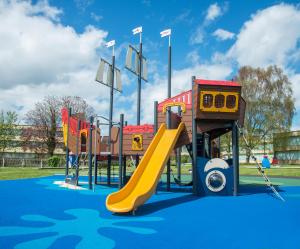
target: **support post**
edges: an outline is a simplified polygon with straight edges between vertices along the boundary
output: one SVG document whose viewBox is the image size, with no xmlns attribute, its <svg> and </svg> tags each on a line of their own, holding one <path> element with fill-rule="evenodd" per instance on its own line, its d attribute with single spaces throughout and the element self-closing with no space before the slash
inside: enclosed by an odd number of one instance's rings
<svg viewBox="0 0 300 249">
<path fill-rule="evenodd" d="M 94 119 L 93 116 L 91 116 L 89 122 L 90 120 L 89 135 L 89 146 L 88 144 L 89 148 L 88 155 L 89 164 L 88 175 L 89 188 L 91 191 L 92 187 L 92 140 L 93 136 L 92 135 L 93 127 L 93 123 Z"/>
<path fill-rule="evenodd" d="M 177 177 L 180 182 L 181 180 L 181 150 L 182 150 L 180 146 L 179 148 L 177 148 L 176 158 L 177 168 Z M 181 108 L 182 107 L 178 106 L 178 115 L 181 116 Z"/>
<path fill-rule="evenodd" d="M 158 101 L 154 101 L 154 136 L 155 136 L 158 130 Z M 155 192 L 157 195 L 157 190 L 158 192 L 157 187 Z M 160 180 L 161 182 L 161 177 Z"/>
<path fill-rule="evenodd" d="M 234 187 L 233 191 L 233 195 L 236 196 L 238 195 L 239 174 L 239 149 L 238 138 L 239 134 L 238 132 L 238 128 L 235 122 L 233 122 L 232 133 L 232 147 L 233 165 L 233 187 Z"/>
<path fill-rule="evenodd" d="M 77 130 L 76 143 L 76 185 L 78 185 L 79 171 L 79 142 L 80 130 L 81 122 L 78 118 L 77 126 Z"/>
<path fill-rule="evenodd" d="M 97 174 L 98 176 L 97 169 L 97 131 L 99 127 L 99 122 L 100 124 L 99 120 L 97 120 L 96 125 L 95 131 L 94 146 L 95 146 L 94 151 L 94 183 L 96 186 L 97 182 Z M 100 152 L 99 155 L 100 157 Z M 100 148 L 99 149 L 100 151 Z"/>
<path fill-rule="evenodd" d="M 168 98 L 172 97 L 171 96 L 171 45 L 169 41 L 168 54 Z M 168 159 L 167 166 L 167 191 L 170 191 L 171 187 L 171 164 L 170 159 Z M 172 108 L 168 107 L 167 112 L 167 128 L 170 129 L 171 129 L 172 124 L 171 123 L 171 109 Z M 170 40 L 170 37 L 169 38 Z"/>
<path fill-rule="evenodd" d="M 140 119 L 141 101 L 141 90 L 142 72 L 142 42 L 140 38 L 139 50 L 139 54 L 138 52 L 139 58 L 139 67 L 138 78 L 137 95 L 137 125 L 140 125 Z"/>
<path fill-rule="evenodd" d="M 107 183 L 110 187 L 111 181 L 111 151 L 112 153 L 111 146 L 111 131 L 112 127 L 113 111 L 113 100 L 114 82 L 115 63 L 115 58 L 114 51 L 113 49 L 112 62 L 112 66 L 111 71 L 112 69 L 112 74 L 110 88 L 110 101 L 109 120 L 109 135 L 108 142 L 109 152 L 110 152 L 108 156 L 107 177 Z"/>
<path fill-rule="evenodd" d="M 195 97 L 194 86 L 195 76 L 193 76 L 192 79 L 192 170 L 193 188 L 193 192 L 195 195 L 199 195 L 198 190 L 198 186 L 197 167 L 197 136 L 196 117 Z"/>
<path fill-rule="evenodd" d="M 123 153 L 123 134 L 124 118 L 124 114 L 120 114 L 120 123 L 119 140 L 119 189 L 121 189 L 123 184 L 122 183 L 123 178 L 122 175 L 122 169 L 123 163 L 122 165 Z"/>
<path fill-rule="evenodd" d="M 65 175 L 66 177 L 69 173 L 69 134 L 70 124 L 71 108 L 68 108 L 68 112 L 67 127 L 67 132 L 66 147 L 66 162 Z"/>
<path fill-rule="evenodd" d="M 158 115 L 157 111 L 158 105 L 158 101 L 154 101 L 154 136 L 157 132 L 158 128 Z"/>
<path fill-rule="evenodd" d="M 124 186 L 126 182 L 126 155 L 124 155 L 123 158 L 123 171 L 122 175 L 123 179 L 122 182 L 122 186 Z"/>
</svg>

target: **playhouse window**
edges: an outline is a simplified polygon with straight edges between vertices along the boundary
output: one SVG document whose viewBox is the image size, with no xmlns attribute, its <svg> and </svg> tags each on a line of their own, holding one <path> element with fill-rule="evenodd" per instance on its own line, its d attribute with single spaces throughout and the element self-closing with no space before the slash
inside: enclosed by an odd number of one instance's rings
<svg viewBox="0 0 300 249">
<path fill-rule="evenodd" d="M 86 139 L 87 141 L 86 136 L 85 134 L 81 134 L 81 152 L 86 152 L 86 141 L 87 143 Z"/>
<path fill-rule="evenodd" d="M 219 94 L 215 96 L 215 106 L 216 108 L 220 108 L 224 107 L 225 98 L 224 95 L 220 94 Z"/>
<path fill-rule="evenodd" d="M 236 97 L 233 95 L 228 95 L 226 98 L 226 107 L 230 109 L 234 108 L 236 104 Z"/>
<path fill-rule="evenodd" d="M 213 103 L 213 95 L 211 94 L 205 94 L 203 97 L 203 105 L 205 108 L 209 108 L 212 107 Z"/>
</svg>

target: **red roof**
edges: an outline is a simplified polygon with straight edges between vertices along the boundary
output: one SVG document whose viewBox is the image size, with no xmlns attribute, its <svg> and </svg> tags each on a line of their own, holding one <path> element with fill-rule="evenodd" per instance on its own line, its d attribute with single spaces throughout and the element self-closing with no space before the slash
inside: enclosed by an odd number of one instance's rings
<svg viewBox="0 0 300 249">
<path fill-rule="evenodd" d="M 233 81 L 225 81 L 209 80 L 199 79 L 195 79 L 195 83 L 202 85 L 207 85 L 224 86 L 242 86 L 238 83 Z"/>
<path fill-rule="evenodd" d="M 192 92 L 190 89 L 189 91 L 183 92 L 173 97 L 166 99 L 158 104 L 158 111 L 162 111 L 163 110 L 163 106 L 168 103 L 177 102 L 181 102 L 185 103 L 186 109 L 191 109 L 192 107 Z"/>
</svg>

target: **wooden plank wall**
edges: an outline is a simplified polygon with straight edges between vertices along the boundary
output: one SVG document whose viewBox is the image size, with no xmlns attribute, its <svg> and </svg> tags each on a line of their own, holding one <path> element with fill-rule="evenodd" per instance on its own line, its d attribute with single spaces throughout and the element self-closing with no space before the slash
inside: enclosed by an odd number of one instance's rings
<svg viewBox="0 0 300 249">
<path fill-rule="evenodd" d="M 69 146 L 68 146 L 70 151 L 75 154 L 76 152 L 76 148 L 77 138 L 76 134 L 72 134 L 72 132 L 70 132 L 69 135 Z M 100 145 L 101 141 L 100 134 L 100 130 L 101 129 L 97 128 L 97 144 L 96 142 L 97 154 L 101 153 L 100 152 Z M 95 147 L 95 143 L 94 138 L 95 140 L 95 130 L 93 130 L 92 134 L 93 138 L 92 143 L 92 151 L 94 154 Z M 79 143 L 78 150 L 79 155 L 81 152 L 81 137 L 82 136 L 78 135 L 78 140 L 79 138 L 78 145 Z M 89 142 L 89 140 L 87 136 L 86 143 L 86 152 L 87 154 L 89 150 L 88 146 Z"/>
<path fill-rule="evenodd" d="M 132 150 L 132 136 L 135 134 L 123 134 L 123 154 L 126 155 L 142 155 L 145 153 L 153 138 L 154 137 L 152 133 L 135 133 L 137 134 L 141 134 L 143 137 L 143 150 L 139 150 L 139 151 Z M 119 128 L 113 127 L 112 132 L 112 154 L 114 155 L 118 155 L 119 153 Z"/>
</svg>

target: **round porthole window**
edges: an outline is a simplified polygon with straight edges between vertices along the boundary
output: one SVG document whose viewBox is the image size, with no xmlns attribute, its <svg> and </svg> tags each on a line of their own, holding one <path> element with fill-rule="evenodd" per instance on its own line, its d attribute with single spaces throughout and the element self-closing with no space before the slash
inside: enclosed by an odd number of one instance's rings
<svg viewBox="0 0 300 249">
<path fill-rule="evenodd" d="M 208 189 L 214 192 L 219 192 L 224 189 L 224 188 L 226 184 L 226 178 L 224 174 L 221 171 L 217 170 L 212 170 L 214 171 L 209 172 L 206 177 L 206 185 Z"/>
</svg>

